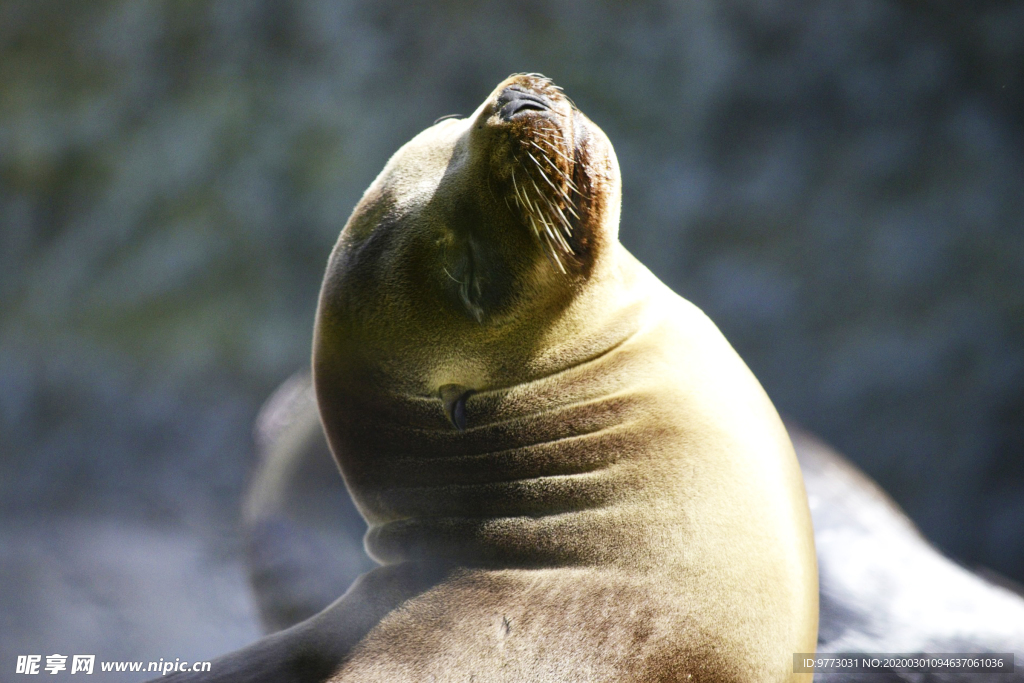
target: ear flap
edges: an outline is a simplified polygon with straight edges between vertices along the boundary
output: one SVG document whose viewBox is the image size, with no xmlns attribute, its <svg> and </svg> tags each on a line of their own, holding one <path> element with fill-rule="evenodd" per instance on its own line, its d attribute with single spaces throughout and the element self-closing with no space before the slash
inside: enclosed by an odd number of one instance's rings
<svg viewBox="0 0 1024 683">
<path fill-rule="evenodd" d="M 439 388 L 439 395 L 443 403 L 446 414 L 454 426 L 460 431 L 464 431 L 467 425 L 466 406 L 466 401 L 473 391 L 461 385 L 455 384 L 447 384 Z"/>
</svg>

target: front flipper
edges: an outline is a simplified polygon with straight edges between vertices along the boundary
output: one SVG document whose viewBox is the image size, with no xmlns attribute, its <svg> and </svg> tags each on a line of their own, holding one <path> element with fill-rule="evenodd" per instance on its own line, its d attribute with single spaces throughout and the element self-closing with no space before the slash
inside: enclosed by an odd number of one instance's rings
<svg viewBox="0 0 1024 683">
<path fill-rule="evenodd" d="M 424 592 L 444 579 L 444 573 L 438 570 L 425 570 L 410 563 L 379 568 L 360 576 L 346 593 L 323 611 L 292 627 L 267 636 L 244 648 L 213 660 L 209 673 L 181 672 L 152 680 L 163 683 L 321 683 L 328 680 L 346 661 L 354 647 L 394 608 Z"/>
</svg>

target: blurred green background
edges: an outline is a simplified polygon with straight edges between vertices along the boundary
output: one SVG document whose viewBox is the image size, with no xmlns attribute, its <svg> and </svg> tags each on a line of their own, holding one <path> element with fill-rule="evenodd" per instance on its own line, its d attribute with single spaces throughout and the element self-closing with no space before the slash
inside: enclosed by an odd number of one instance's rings
<svg viewBox="0 0 1024 683">
<path fill-rule="evenodd" d="M 101 659 L 208 658 L 257 635 L 236 532 L 240 496 L 251 459 L 251 422 L 260 403 L 279 382 L 308 362 L 313 311 L 327 254 L 353 205 L 396 147 L 444 114 L 468 114 L 509 72 L 536 71 L 551 76 L 614 141 L 624 176 L 622 242 L 660 277 L 711 315 L 755 371 L 781 411 L 831 442 L 881 482 L 935 543 L 956 558 L 1024 581 L 1024 4 L 1019 2 L 775 1 L 500 2 L 3 0 L 0 4 L 0 581 L 0 672 L 19 654 L 94 653 Z"/>
</svg>

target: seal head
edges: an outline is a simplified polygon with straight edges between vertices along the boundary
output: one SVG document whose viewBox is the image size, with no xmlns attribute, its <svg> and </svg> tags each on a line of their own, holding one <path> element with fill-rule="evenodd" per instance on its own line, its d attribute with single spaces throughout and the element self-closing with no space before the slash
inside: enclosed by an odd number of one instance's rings
<svg viewBox="0 0 1024 683">
<path fill-rule="evenodd" d="M 519 378 L 493 367 L 494 349 L 513 338 L 525 342 L 527 329 L 562 312 L 617 236 L 620 190 L 617 162 L 608 139 L 548 80 L 531 74 L 506 79 L 468 119 L 445 119 L 415 137 L 395 154 L 358 204 L 331 257 L 321 296 L 315 352 L 331 356 L 329 364 L 364 355 L 354 341 L 372 346 L 372 364 L 408 389 L 435 394 L 445 379 L 464 386 Z M 344 330 L 344 340 L 332 335 Z"/>
</svg>

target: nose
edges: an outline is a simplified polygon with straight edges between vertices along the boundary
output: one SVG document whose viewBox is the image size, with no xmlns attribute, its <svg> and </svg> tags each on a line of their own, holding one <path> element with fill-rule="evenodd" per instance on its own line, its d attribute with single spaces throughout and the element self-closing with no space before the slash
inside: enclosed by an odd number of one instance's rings
<svg viewBox="0 0 1024 683">
<path fill-rule="evenodd" d="M 551 101 L 543 95 L 526 89 L 518 85 L 512 85 L 505 88 L 497 98 L 496 108 L 501 119 L 505 121 L 510 121 L 517 115 L 530 111 L 549 111 L 553 108 Z"/>
</svg>

